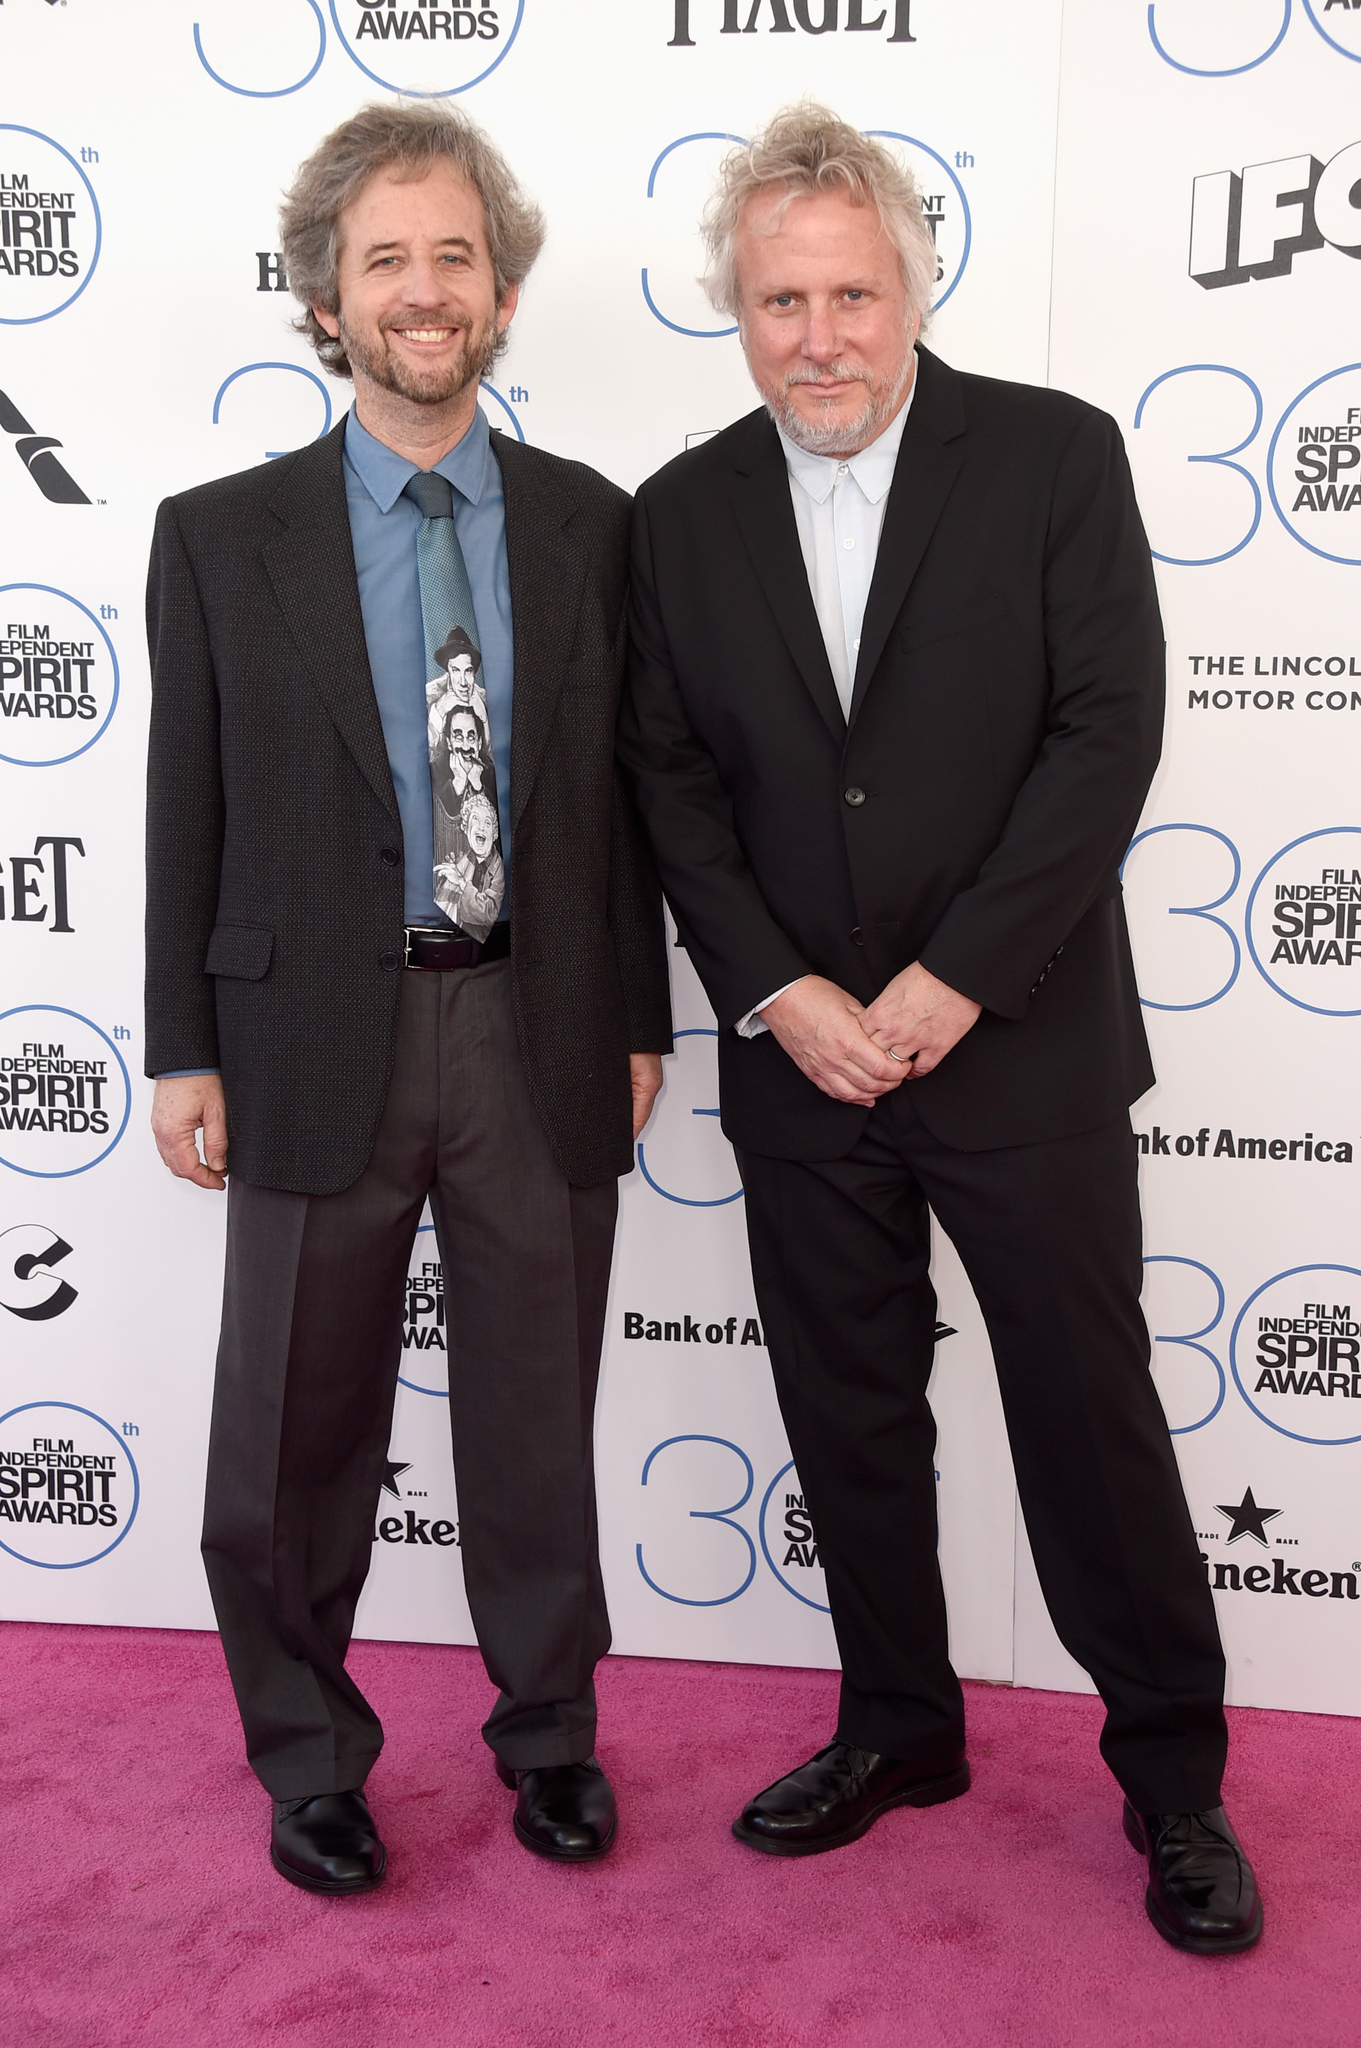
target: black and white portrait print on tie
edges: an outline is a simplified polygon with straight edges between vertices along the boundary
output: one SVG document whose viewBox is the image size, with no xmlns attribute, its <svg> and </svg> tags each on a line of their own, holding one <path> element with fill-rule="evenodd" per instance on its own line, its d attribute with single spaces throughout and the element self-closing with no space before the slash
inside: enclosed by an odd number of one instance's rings
<svg viewBox="0 0 1361 2048">
<path fill-rule="evenodd" d="M 499 916 L 505 890 L 495 772 L 479 635 L 466 566 L 453 521 L 453 486 L 437 472 L 418 472 L 404 488 L 423 516 L 417 535 L 418 570 L 427 665 L 426 693 L 434 837 L 434 898 L 440 909 L 468 936 L 484 941 Z"/>
</svg>

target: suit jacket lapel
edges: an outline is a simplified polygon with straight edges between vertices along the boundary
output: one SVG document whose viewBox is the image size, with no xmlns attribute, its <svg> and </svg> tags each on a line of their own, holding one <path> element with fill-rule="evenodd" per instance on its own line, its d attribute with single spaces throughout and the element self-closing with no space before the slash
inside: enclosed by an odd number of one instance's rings
<svg viewBox="0 0 1361 2048">
<path fill-rule="evenodd" d="M 344 420 L 325 437 L 289 458 L 270 503 L 282 529 L 263 546 L 265 566 L 307 672 L 366 779 L 396 820 L 399 814 L 367 653 L 342 468 Z"/>
<path fill-rule="evenodd" d="M 964 459 L 964 449 L 958 442 L 966 427 L 959 381 L 954 371 L 924 349 L 919 349 L 918 388 L 908 415 L 886 509 L 862 630 L 850 715 L 854 721 Z"/>
<path fill-rule="evenodd" d="M 567 666 L 586 567 L 584 552 L 566 529 L 575 512 L 571 501 L 537 465 L 531 475 L 519 442 L 498 433 L 494 446 L 502 475 L 514 645 L 511 764 L 512 824 L 521 817 L 536 777 Z"/>
<path fill-rule="evenodd" d="M 838 746 L 845 740 L 846 726 L 808 581 L 791 500 L 788 471 L 774 426 L 765 417 L 755 424 L 754 445 L 740 460 L 732 491 L 734 513 L 757 576 L 784 639 L 804 681 Z"/>
</svg>

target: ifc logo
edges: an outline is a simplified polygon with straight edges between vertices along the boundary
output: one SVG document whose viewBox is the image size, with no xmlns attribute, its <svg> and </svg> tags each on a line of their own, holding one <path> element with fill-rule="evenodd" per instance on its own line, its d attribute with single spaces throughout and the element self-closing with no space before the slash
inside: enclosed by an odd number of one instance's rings
<svg viewBox="0 0 1361 2048">
<path fill-rule="evenodd" d="M 78 1297 L 78 1290 L 53 1269 L 72 1254 L 73 1247 L 55 1231 L 44 1225 L 19 1224 L 0 1232 L 0 1305 L 22 1321 L 45 1322 L 65 1312 Z"/>
</svg>

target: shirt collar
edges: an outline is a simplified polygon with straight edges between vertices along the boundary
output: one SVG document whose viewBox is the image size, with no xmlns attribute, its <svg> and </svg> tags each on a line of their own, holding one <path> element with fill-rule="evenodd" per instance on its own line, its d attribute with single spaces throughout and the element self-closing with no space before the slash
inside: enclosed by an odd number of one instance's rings
<svg viewBox="0 0 1361 2048">
<path fill-rule="evenodd" d="M 848 458 L 812 454 L 798 447 L 778 426 L 777 430 L 790 473 L 817 504 L 824 503 L 836 483 L 843 459 L 867 501 L 877 504 L 885 497 L 892 483 L 906 421 L 916 394 L 920 367 L 914 353 L 916 367 L 907 399 L 887 428 L 863 450 Z"/>
<path fill-rule="evenodd" d="M 381 511 L 390 511 L 419 467 L 376 438 L 362 426 L 352 406 L 346 420 L 344 451 L 348 465 Z M 478 406 L 466 434 L 434 467 L 463 497 L 476 506 L 487 488 L 493 458 L 487 417 Z"/>
</svg>

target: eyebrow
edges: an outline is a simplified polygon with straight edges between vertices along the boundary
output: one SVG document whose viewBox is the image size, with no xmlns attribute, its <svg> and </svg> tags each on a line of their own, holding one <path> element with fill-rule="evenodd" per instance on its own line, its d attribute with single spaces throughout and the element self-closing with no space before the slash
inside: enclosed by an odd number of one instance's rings
<svg viewBox="0 0 1361 2048">
<path fill-rule="evenodd" d="M 475 246 L 467 237 L 450 235 L 439 238 L 436 247 L 457 247 L 471 254 L 476 254 Z M 365 258 L 388 251 L 399 250 L 406 246 L 403 242 L 394 239 L 372 243 L 364 250 Z"/>
<path fill-rule="evenodd" d="M 871 291 L 881 288 L 882 281 L 864 277 L 850 277 L 828 287 L 834 293 L 854 290 Z M 769 287 L 765 295 L 770 296 L 802 296 L 802 288 L 793 284 L 785 284 Z"/>
</svg>

